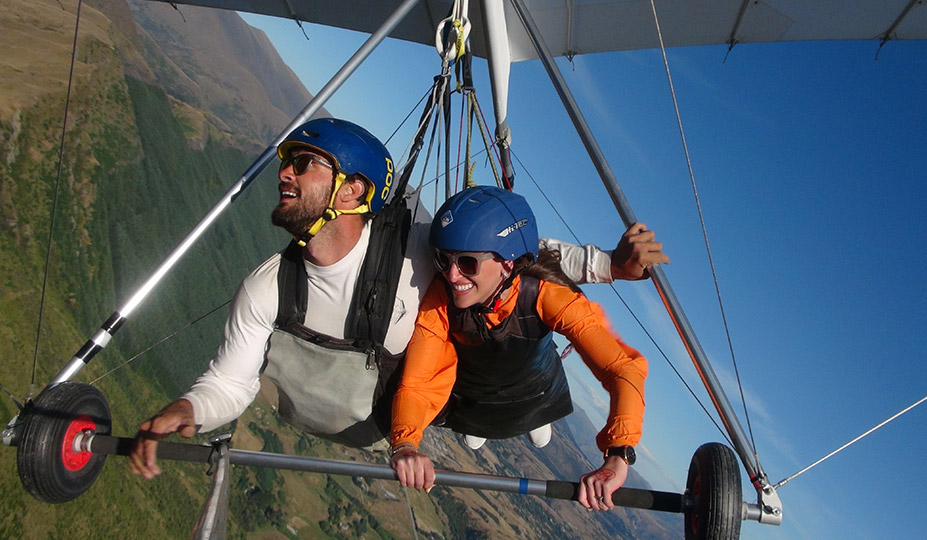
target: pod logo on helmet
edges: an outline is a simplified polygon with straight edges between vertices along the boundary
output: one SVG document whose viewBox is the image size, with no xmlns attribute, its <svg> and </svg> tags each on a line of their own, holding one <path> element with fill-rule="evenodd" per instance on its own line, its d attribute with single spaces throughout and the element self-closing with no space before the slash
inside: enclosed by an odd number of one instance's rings
<svg viewBox="0 0 927 540">
<path fill-rule="evenodd" d="M 385 157 L 387 173 L 385 177 L 384 183 L 385 185 L 381 191 L 380 196 L 381 200 L 385 201 L 387 198 L 391 189 L 391 186 L 393 178 L 393 162 L 389 157 Z"/>
<path fill-rule="evenodd" d="M 442 228 L 446 227 L 451 224 L 454 220 L 452 213 L 449 209 L 442 215 L 440 219 L 440 223 Z"/>
<path fill-rule="evenodd" d="M 513 232 L 527 225 L 529 220 L 527 218 L 519 221 L 507 227 L 498 233 L 496 236 L 504 238 Z"/>
</svg>

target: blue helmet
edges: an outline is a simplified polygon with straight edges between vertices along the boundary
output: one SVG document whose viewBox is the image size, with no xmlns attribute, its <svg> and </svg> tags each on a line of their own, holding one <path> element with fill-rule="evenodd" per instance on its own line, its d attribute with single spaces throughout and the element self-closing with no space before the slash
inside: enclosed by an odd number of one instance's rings
<svg viewBox="0 0 927 540">
<path fill-rule="evenodd" d="M 277 153 L 280 159 L 285 159 L 294 147 L 306 147 L 320 152 L 331 159 L 336 169 L 347 176 L 361 175 L 368 184 L 366 200 L 370 212 L 375 213 L 379 212 L 389 195 L 393 183 L 394 171 L 393 162 L 387 149 L 379 140 L 362 127 L 348 121 L 331 118 L 313 119 L 303 124 L 291 132 L 277 148 Z"/>
<path fill-rule="evenodd" d="M 431 246 L 441 249 L 456 251 L 492 251 L 507 260 L 514 260 L 525 254 L 530 254 L 536 259 L 538 252 L 538 234 L 535 216 L 524 197 L 494 186 L 475 186 L 460 192 L 449 199 L 438 210 L 430 231 Z"/>
</svg>

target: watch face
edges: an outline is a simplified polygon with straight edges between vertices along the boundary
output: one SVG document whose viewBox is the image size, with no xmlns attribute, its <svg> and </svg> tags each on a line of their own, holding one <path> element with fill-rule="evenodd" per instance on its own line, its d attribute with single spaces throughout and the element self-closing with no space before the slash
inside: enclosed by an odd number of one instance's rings
<svg viewBox="0 0 927 540">
<path fill-rule="evenodd" d="M 629 465 L 633 465 L 636 461 L 636 452 L 634 448 L 630 446 L 624 446 L 625 454 L 624 456 L 627 461 Z"/>
</svg>

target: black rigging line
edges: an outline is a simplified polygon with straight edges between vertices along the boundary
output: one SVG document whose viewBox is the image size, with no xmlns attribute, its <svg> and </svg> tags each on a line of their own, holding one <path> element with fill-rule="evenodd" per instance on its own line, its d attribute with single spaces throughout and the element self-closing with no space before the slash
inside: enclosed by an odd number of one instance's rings
<svg viewBox="0 0 927 540">
<path fill-rule="evenodd" d="M 299 17 L 296 13 L 291 4 L 289 0 L 285 0 L 286 7 L 289 12 L 291 18 L 297 25 L 307 41 L 309 41 L 309 37 L 305 29 L 302 24 L 302 22 Z"/>
<path fill-rule="evenodd" d="M 720 310 L 723 324 L 739 391 L 749 434 L 751 447 L 753 451 L 757 470 L 761 470 L 753 431 L 733 344 L 729 325 L 727 320 L 715 266 L 709 242 L 707 230 L 698 192 L 695 176 L 684 130 L 679 107 L 669 65 L 660 24 L 654 0 L 650 0 L 658 37 L 678 126 L 683 147 L 698 214 Z M 747 7 L 746 1 L 742 7 L 740 18 Z"/>
<path fill-rule="evenodd" d="M 94 386 L 100 380 L 114 372 L 122 368 L 136 359 L 164 342 L 169 340 L 179 333 L 188 328 L 193 326 L 223 307 L 229 304 L 232 300 L 227 301 L 213 308 L 204 314 L 159 340 L 143 350 L 134 355 L 126 361 L 103 374 L 89 383 Z"/>
<path fill-rule="evenodd" d="M 399 124 L 386 140 L 383 145 L 388 144 L 409 119 L 412 115 L 431 94 L 435 85 L 438 83 L 436 79 L 430 88 L 427 90 Z"/>
<path fill-rule="evenodd" d="M 81 10 L 83 1 L 79 0 L 77 6 L 75 26 L 65 107 L 60 140 L 54 196 L 50 220 L 49 234 L 45 260 L 36 334 L 33 359 L 33 365 L 28 397 L 31 398 L 34 391 L 37 371 L 37 363 L 47 287 L 48 277 L 54 234 L 54 230 L 62 168 L 64 148 L 68 117 L 69 107 L 73 84 L 74 70 L 76 59 L 77 44 Z"/>
<path fill-rule="evenodd" d="M 23 405 L 17 401 L 14 395 L 0 382 L 0 389 L 10 398 L 20 411 L 24 410 L 23 409 Z"/>
<path fill-rule="evenodd" d="M 185 17 L 183 13 L 180 9 L 176 2 L 169 2 L 169 6 L 170 4 L 180 15 L 184 23 L 186 23 L 186 21 Z"/>
<path fill-rule="evenodd" d="M 719 424 L 678 370 L 637 315 L 613 285 L 609 286 L 629 313 L 673 371 L 702 409 L 728 443 L 733 445 L 725 430 Z M 541 188 L 531 173 L 525 166 L 515 152 L 512 149 L 512 155 L 547 202 L 577 243 L 581 242 L 577 235 L 567 222 L 558 209 Z"/>
</svg>

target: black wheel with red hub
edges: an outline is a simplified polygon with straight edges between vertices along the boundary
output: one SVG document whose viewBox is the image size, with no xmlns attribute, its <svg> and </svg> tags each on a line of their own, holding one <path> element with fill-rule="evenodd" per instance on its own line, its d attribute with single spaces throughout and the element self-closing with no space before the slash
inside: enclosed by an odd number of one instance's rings
<svg viewBox="0 0 927 540">
<path fill-rule="evenodd" d="M 109 435 L 111 431 L 111 417 L 106 398 L 94 387 L 84 383 L 66 382 L 45 389 L 23 411 L 23 428 L 17 444 L 17 466 L 21 482 L 27 491 L 41 501 L 52 503 L 63 503 L 78 497 L 90 487 L 102 469 L 106 456 L 75 450 L 74 444 L 79 435 L 89 431 L 102 435 Z"/>
<path fill-rule="evenodd" d="M 685 540 L 735 540 L 739 538 L 743 513 L 742 490 L 740 472 L 734 453 L 725 445 L 718 443 L 706 443 L 698 448 L 692 458 L 688 472 L 686 491 L 688 497 L 691 502 L 684 514 Z"/>
</svg>

